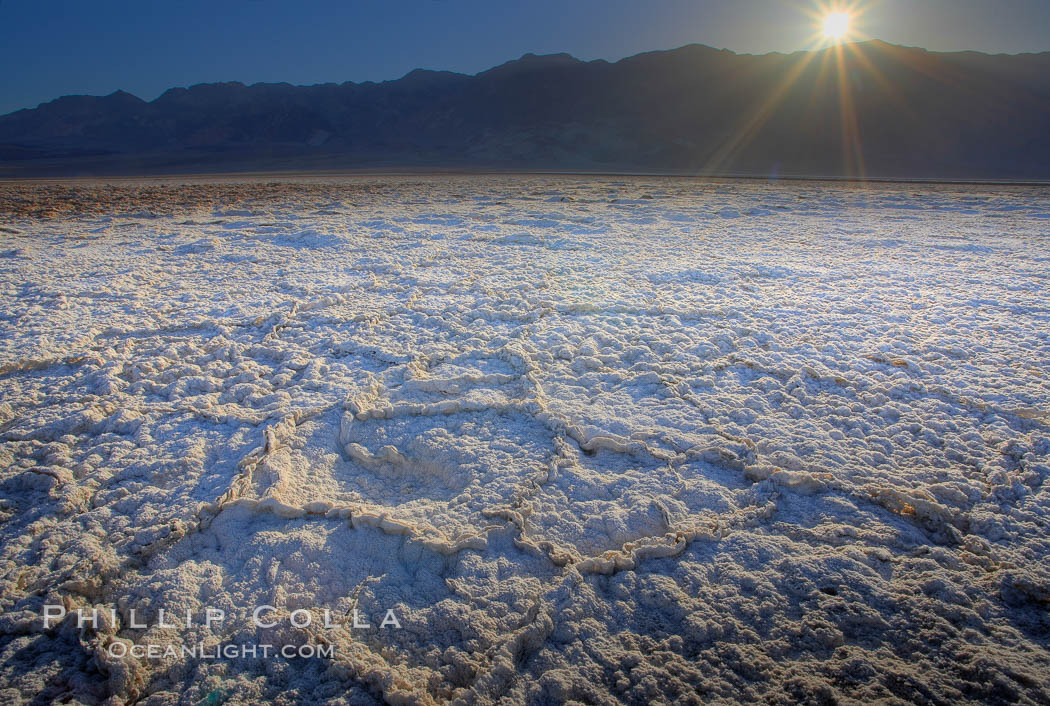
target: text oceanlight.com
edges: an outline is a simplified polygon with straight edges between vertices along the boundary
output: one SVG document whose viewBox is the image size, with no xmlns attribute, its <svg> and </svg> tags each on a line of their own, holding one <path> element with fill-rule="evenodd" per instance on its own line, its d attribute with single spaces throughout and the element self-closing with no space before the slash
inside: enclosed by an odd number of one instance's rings
<svg viewBox="0 0 1050 706">
<path fill-rule="evenodd" d="M 333 644 L 268 644 L 206 643 L 202 641 L 195 644 L 141 644 L 114 640 L 105 648 L 113 658 L 162 659 L 172 657 L 204 659 L 231 659 L 283 657 L 288 658 L 332 658 L 336 652 Z M 313 627 L 325 630 L 365 630 L 376 627 L 382 630 L 401 629 L 401 623 L 394 609 L 387 609 L 380 617 L 368 618 L 355 609 L 340 615 L 326 608 L 316 613 L 305 608 L 282 613 L 275 606 L 263 605 L 255 608 L 247 618 L 256 629 L 269 629 L 285 626 L 302 630 Z M 226 611 L 216 608 L 205 608 L 202 613 L 194 614 L 191 610 L 176 614 L 160 608 L 151 621 L 142 618 L 136 609 L 129 609 L 121 622 L 122 628 L 144 630 L 154 627 L 165 629 L 184 629 L 202 626 L 207 630 L 220 629 L 227 620 Z M 103 621 L 113 626 L 118 625 L 117 609 L 101 610 L 96 608 L 68 611 L 62 605 L 45 605 L 42 616 L 44 629 L 50 629 L 73 615 L 77 629 L 99 629 Z"/>
<path fill-rule="evenodd" d="M 248 659 L 269 658 L 278 656 L 288 659 L 297 657 L 304 658 L 331 658 L 335 656 L 335 646 L 330 644 L 279 645 L 267 644 L 217 644 L 207 645 L 202 642 L 194 645 L 176 644 L 161 645 L 155 644 L 129 644 L 119 641 L 113 641 L 105 648 L 112 657 L 120 659 L 130 656 L 139 659 L 191 658 L 204 660 L 215 659 Z"/>
</svg>

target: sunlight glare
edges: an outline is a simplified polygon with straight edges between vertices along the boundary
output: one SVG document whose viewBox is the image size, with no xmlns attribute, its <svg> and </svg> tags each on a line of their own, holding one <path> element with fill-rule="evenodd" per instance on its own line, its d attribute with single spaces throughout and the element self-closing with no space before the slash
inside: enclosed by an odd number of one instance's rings
<svg viewBox="0 0 1050 706">
<path fill-rule="evenodd" d="M 827 15 L 824 21 L 824 31 L 825 37 L 832 40 L 839 41 L 845 38 L 849 30 L 850 22 L 850 17 L 848 13 L 842 12 L 837 12 Z"/>
</svg>

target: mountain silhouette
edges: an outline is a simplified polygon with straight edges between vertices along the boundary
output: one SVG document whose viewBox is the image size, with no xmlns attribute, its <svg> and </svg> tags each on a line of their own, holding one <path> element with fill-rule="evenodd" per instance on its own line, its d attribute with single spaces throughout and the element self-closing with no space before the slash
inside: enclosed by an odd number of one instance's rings
<svg viewBox="0 0 1050 706">
<path fill-rule="evenodd" d="M 69 96 L 0 117 L 0 176 L 100 174 L 301 169 L 418 168 L 613 171 L 727 175 L 1050 180 L 1050 54 L 990 55 L 973 52 L 939 53 L 874 40 L 808 52 L 744 55 L 699 45 L 641 54 L 615 62 L 581 61 L 567 54 L 527 55 L 475 75 L 417 69 L 393 81 L 313 85 L 217 83 L 170 89 L 149 103 L 121 90 L 107 96 Z"/>
</svg>

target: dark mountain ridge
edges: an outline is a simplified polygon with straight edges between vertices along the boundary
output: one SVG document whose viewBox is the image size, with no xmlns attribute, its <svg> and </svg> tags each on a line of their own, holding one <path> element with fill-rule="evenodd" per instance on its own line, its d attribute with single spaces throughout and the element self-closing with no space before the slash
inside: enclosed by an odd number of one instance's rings
<svg viewBox="0 0 1050 706">
<path fill-rule="evenodd" d="M 302 169 L 346 169 L 375 167 L 623 171 L 697 174 L 979 179 L 1050 179 L 1050 54 L 990 55 L 973 52 L 941 53 L 871 41 L 810 52 L 741 55 L 700 45 L 636 55 L 616 62 L 582 61 L 565 54 L 525 56 L 472 76 L 418 69 L 395 81 L 294 86 L 286 83 L 213 83 L 170 89 L 149 103 L 121 90 L 107 96 L 68 96 L 0 117 L 0 176 Z"/>
</svg>

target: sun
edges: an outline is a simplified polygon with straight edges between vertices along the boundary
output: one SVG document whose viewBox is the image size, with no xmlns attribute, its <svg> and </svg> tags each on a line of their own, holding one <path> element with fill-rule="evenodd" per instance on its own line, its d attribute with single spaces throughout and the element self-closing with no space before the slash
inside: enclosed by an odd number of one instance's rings
<svg viewBox="0 0 1050 706">
<path fill-rule="evenodd" d="M 850 28 L 850 17 L 849 13 L 843 12 L 835 12 L 827 15 L 824 20 L 824 34 L 826 38 L 837 42 L 843 40 L 849 32 Z"/>
</svg>

